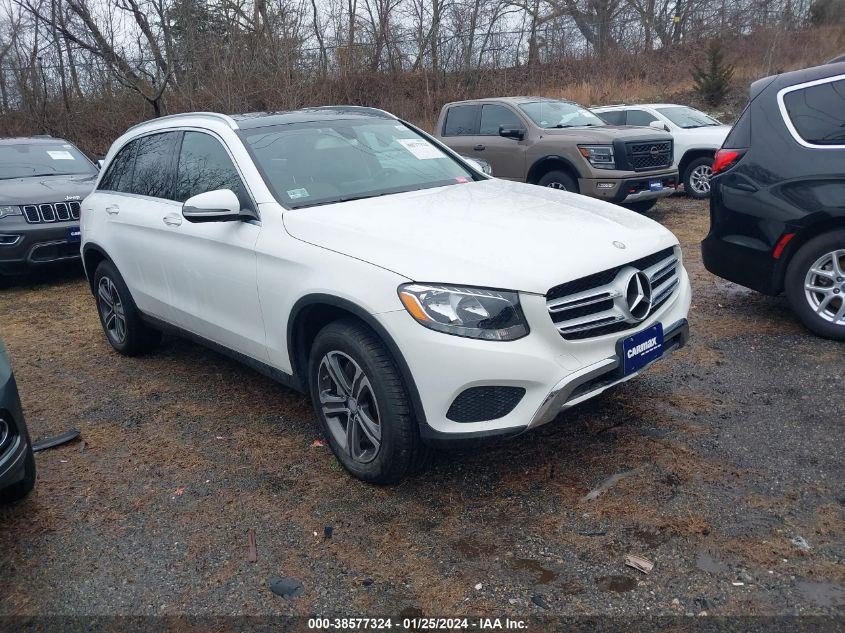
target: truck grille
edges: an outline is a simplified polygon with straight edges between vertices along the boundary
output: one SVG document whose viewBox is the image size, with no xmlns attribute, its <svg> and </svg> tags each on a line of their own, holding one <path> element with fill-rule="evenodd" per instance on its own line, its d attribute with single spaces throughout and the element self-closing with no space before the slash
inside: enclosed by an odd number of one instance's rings
<svg viewBox="0 0 845 633">
<path fill-rule="evenodd" d="M 626 264 L 559 285 L 549 290 L 546 296 L 548 310 L 552 321 L 563 338 L 569 340 L 579 340 L 624 331 L 635 327 L 651 315 L 672 296 L 680 281 L 680 253 L 674 248 L 668 248 Z M 644 273 L 648 280 L 648 295 L 650 303 L 645 311 L 632 314 L 630 289 L 633 278 L 638 271 Z"/>
<path fill-rule="evenodd" d="M 652 142 L 632 142 L 626 143 L 626 153 L 628 162 L 634 171 L 644 171 L 671 167 L 673 160 L 672 141 L 656 141 Z"/>
<path fill-rule="evenodd" d="M 80 220 L 80 214 L 81 206 L 80 202 L 59 202 L 55 203 L 47 203 L 28 205 L 23 205 L 22 208 L 24 216 L 27 222 L 33 224 L 58 222 L 76 220 Z"/>
</svg>

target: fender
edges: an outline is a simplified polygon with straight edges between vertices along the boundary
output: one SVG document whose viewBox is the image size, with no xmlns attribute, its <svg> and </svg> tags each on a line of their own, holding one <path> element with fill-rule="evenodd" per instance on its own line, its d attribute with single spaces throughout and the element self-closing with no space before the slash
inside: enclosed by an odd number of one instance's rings
<svg viewBox="0 0 845 633">
<path fill-rule="evenodd" d="M 559 155 L 546 155 L 536 160 L 531 166 L 528 171 L 526 182 L 532 183 L 537 180 L 536 175 L 537 173 L 546 161 L 558 161 L 564 163 L 576 176 L 576 178 L 581 178 L 584 176 L 580 171 L 569 159 Z"/>
<path fill-rule="evenodd" d="M 90 252 L 95 252 L 102 256 L 106 260 L 113 264 L 117 268 L 112 259 L 107 253 L 104 248 L 97 244 L 92 242 L 86 242 L 82 248 L 82 262 L 86 277 L 87 278 L 93 294 L 94 292 L 93 282 L 94 283 L 93 277 L 94 271 L 89 271 L 85 265 L 86 257 Z"/>
<path fill-rule="evenodd" d="M 408 391 L 414 414 L 421 428 L 428 427 L 419 392 L 409 367 L 398 346 L 387 331 L 369 312 L 349 300 L 326 294 L 314 293 L 302 297 L 294 304 L 288 321 L 287 336 L 288 351 L 294 376 L 298 377 L 300 383 L 307 394 L 309 392 L 304 341 L 297 331 L 301 329 L 300 316 L 312 305 L 327 305 L 346 311 L 358 318 L 374 331 L 385 345 L 398 368 Z"/>
</svg>

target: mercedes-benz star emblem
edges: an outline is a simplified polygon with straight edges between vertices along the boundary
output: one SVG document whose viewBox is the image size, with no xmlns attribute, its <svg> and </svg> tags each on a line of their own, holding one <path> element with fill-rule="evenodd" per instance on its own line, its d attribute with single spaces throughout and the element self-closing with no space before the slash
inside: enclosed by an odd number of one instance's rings
<svg viewBox="0 0 845 633">
<path fill-rule="evenodd" d="M 623 242 L 619 241 L 613 241 L 612 243 L 614 247 L 618 248 L 619 249 L 624 249 L 627 247 L 626 246 Z"/>
<path fill-rule="evenodd" d="M 652 289 L 650 281 L 647 275 L 641 271 L 636 271 L 629 278 L 626 289 L 626 300 L 629 312 L 636 320 L 641 321 L 647 317 L 651 308 L 652 298 Z"/>
</svg>

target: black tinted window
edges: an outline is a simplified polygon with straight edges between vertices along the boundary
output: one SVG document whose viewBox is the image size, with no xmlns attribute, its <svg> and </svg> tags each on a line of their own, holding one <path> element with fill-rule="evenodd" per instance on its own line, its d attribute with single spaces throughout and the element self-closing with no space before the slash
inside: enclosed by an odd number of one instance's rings
<svg viewBox="0 0 845 633">
<path fill-rule="evenodd" d="M 448 136 L 477 135 L 479 107 L 478 105 L 461 105 L 448 108 L 443 135 Z"/>
<path fill-rule="evenodd" d="M 608 124 L 613 125 L 625 125 L 625 112 L 620 110 L 615 111 L 609 111 L 597 113 L 599 117 L 603 120 Z"/>
<path fill-rule="evenodd" d="M 173 182 L 172 163 L 175 146 L 179 136 L 179 132 L 170 132 L 141 137 L 138 141 L 132 180 L 132 193 L 166 199 L 173 198 Z"/>
<path fill-rule="evenodd" d="M 807 142 L 822 145 L 836 145 L 845 144 L 845 79 L 796 90 L 784 95 L 784 101 L 789 117 L 800 136 Z"/>
<path fill-rule="evenodd" d="M 500 105 L 483 105 L 481 114 L 480 131 L 480 135 L 498 135 L 500 126 L 504 126 L 510 128 L 524 128 L 524 125 L 517 115 L 507 108 Z"/>
<path fill-rule="evenodd" d="M 109 165 L 99 184 L 98 189 L 101 190 L 131 193 L 132 172 L 134 161 L 134 153 L 137 146 L 137 141 L 131 141 L 120 150 Z"/>
<path fill-rule="evenodd" d="M 657 120 L 657 118 L 648 112 L 641 110 L 635 109 L 627 111 L 627 125 L 638 126 L 647 126 L 652 122 Z"/>
<path fill-rule="evenodd" d="M 221 189 L 230 189 L 237 195 L 243 208 L 251 207 L 240 177 L 228 153 L 218 140 L 207 134 L 196 132 L 185 132 L 179 158 L 175 199 L 182 202 L 193 196 L 210 191 Z"/>
</svg>

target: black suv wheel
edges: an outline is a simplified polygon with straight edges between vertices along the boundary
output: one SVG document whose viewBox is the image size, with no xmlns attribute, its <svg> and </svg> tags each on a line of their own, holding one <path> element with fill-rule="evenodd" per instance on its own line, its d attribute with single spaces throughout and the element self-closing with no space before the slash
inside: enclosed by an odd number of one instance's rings
<svg viewBox="0 0 845 633">
<path fill-rule="evenodd" d="M 358 321 L 342 320 L 331 323 L 318 333 L 310 353 L 309 378 L 312 401 L 324 433 L 337 459 L 354 476 L 370 483 L 381 484 L 394 483 L 419 468 L 424 461 L 428 451 L 421 441 L 403 381 L 395 364 L 381 341 L 371 330 Z"/>
<path fill-rule="evenodd" d="M 809 241 L 795 254 L 788 267 L 785 282 L 786 295 L 793 310 L 806 327 L 820 336 L 838 340 L 845 340 L 845 230 L 840 230 L 819 236 Z"/>
<path fill-rule="evenodd" d="M 98 312 L 103 329 L 109 342 L 116 351 L 128 356 L 134 356 L 148 351 L 157 346 L 161 339 L 161 332 L 148 327 L 143 322 L 125 283 L 114 265 L 108 261 L 103 261 L 97 266 L 94 276 L 94 283 Z"/>
<path fill-rule="evenodd" d="M 0 491 L 0 504 L 13 503 L 22 500 L 31 492 L 34 487 L 36 479 L 36 468 L 34 456 L 31 446 L 27 446 L 27 450 L 24 465 L 24 476 L 22 480 Z"/>
</svg>

